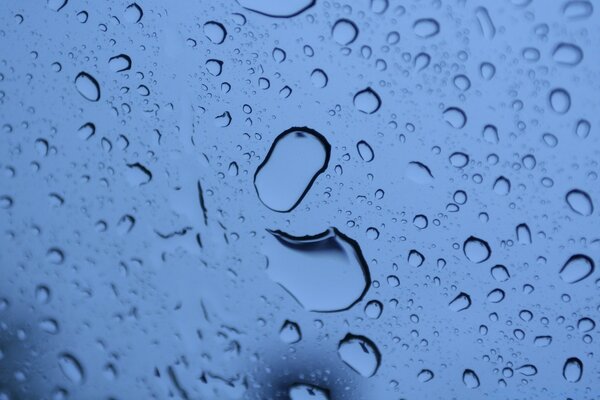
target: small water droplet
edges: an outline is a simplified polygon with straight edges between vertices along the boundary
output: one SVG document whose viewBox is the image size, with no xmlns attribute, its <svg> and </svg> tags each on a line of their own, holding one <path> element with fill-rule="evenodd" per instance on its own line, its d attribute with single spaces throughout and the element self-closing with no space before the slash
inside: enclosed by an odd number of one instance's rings
<svg viewBox="0 0 600 400">
<path fill-rule="evenodd" d="M 340 19 L 335 22 L 332 28 L 332 36 L 335 41 L 341 45 L 346 46 L 350 44 L 355 41 L 358 35 L 358 29 L 355 24 L 351 21 L 347 19 Z"/>
</svg>

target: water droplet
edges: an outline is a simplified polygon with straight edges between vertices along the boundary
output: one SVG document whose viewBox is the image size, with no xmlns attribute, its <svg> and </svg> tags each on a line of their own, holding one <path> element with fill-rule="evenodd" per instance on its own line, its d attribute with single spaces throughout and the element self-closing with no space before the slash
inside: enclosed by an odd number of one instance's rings
<svg viewBox="0 0 600 400">
<path fill-rule="evenodd" d="M 359 111 L 367 114 L 371 114 L 375 113 L 379 109 L 381 105 L 381 101 L 379 95 L 369 87 L 356 93 L 353 100 L 355 106 Z"/>
<path fill-rule="evenodd" d="M 279 63 L 282 63 L 286 58 L 286 53 L 283 49 L 279 48 L 275 47 L 272 52 L 272 56 L 275 61 Z"/>
<path fill-rule="evenodd" d="M 573 189 L 566 194 L 565 199 L 568 205 L 572 211 L 580 215 L 584 216 L 588 216 L 592 215 L 594 209 L 592 199 L 587 193 L 582 190 L 578 189 Z"/>
<path fill-rule="evenodd" d="M 466 115 L 463 110 L 456 107 L 449 107 L 444 111 L 443 115 L 444 119 L 448 124 L 454 128 L 459 129 L 463 128 L 466 125 L 467 119 Z"/>
<path fill-rule="evenodd" d="M 463 292 L 461 292 L 449 303 L 449 307 L 451 311 L 458 312 L 468 309 L 471 305 L 471 299 L 469 295 Z"/>
<path fill-rule="evenodd" d="M 429 184 L 433 182 L 434 178 L 428 166 L 420 162 L 416 161 L 413 161 L 408 163 L 405 174 L 407 178 L 416 183 L 421 184 Z"/>
<path fill-rule="evenodd" d="M 109 68 L 114 72 L 123 72 L 129 70 L 131 67 L 131 63 L 132 63 L 131 59 L 128 55 L 124 54 L 120 54 L 109 59 Z"/>
<path fill-rule="evenodd" d="M 496 67 L 491 63 L 487 62 L 484 62 L 480 64 L 480 74 L 483 79 L 487 80 L 491 80 L 495 75 L 496 71 Z"/>
<path fill-rule="evenodd" d="M 475 13 L 479 26 L 481 32 L 485 39 L 493 39 L 496 33 L 496 29 L 487 9 L 484 7 L 478 7 L 475 11 Z"/>
<path fill-rule="evenodd" d="M 463 251 L 466 257 L 472 262 L 477 263 L 481 263 L 487 260 L 491 255 L 491 248 L 487 242 L 474 236 L 470 236 L 463 244 Z"/>
<path fill-rule="evenodd" d="M 554 49 L 553 53 L 553 57 L 554 61 L 560 64 L 568 66 L 575 66 L 581 62 L 583 58 L 583 52 L 579 46 L 569 43 L 559 43 Z"/>
<path fill-rule="evenodd" d="M 532 376 L 536 375 L 538 371 L 536 367 L 534 365 L 530 364 L 526 364 L 522 366 L 517 368 L 516 371 L 525 376 Z"/>
<path fill-rule="evenodd" d="M 280 338 L 283 342 L 288 344 L 292 344 L 296 343 L 300 341 L 302 337 L 300 328 L 298 324 L 292 321 L 286 320 L 282 326 L 279 333 Z"/>
<path fill-rule="evenodd" d="M 354 335 L 349 333 L 339 344 L 338 349 L 338 353 L 343 362 L 363 377 L 370 377 L 375 374 L 380 364 L 381 356 L 379 351 L 375 345 L 371 340 L 364 336 Z"/>
<path fill-rule="evenodd" d="M 124 20 L 129 23 L 139 23 L 143 16 L 143 11 L 141 7 L 136 3 L 132 3 L 125 9 L 124 16 Z"/>
<path fill-rule="evenodd" d="M 75 84 L 77 89 L 81 95 L 85 98 L 90 101 L 97 102 L 100 98 L 100 87 L 98 83 L 94 77 L 85 72 L 80 72 L 75 79 Z"/>
<path fill-rule="evenodd" d="M 366 162 L 371 162 L 374 158 L 374 153 L 370 145 L 365 141 L 362 140 L 357 143 L 357 150 L 362 160 Z"/>
<path fill-rule="evenodd" d="M 509 180 L 503 176 L 499 176 L 494 183 L 493 188 L 494 192 L 499 195 L 505 196 L 509 194 L 511 189 L 511 185 Z"/>
<path fill-rule="evenodd" d="M 474 389 L 479 387 L 480 383 L 479 379 L 477 375 L 474 371 L 470 369 L 465 369 L 467 370 L 464 370 L 462 378 L 463 382 L 467 388 Z"/>
<path fill-rule="evenodd" d="M 73 383 L 78 384 L 83 383 L 84 379 L 84 372 L 82 366 L 78 360 L 73 356 L 66 353 L 62 353 L 59 357 L 59 366 L 62 372 L 67 379 Z"/>
<path fill-rule="evenodd" d="M 323 88 L 327 86 L 328 81 L 328 77 L 324 71 L 320 69 L 316 69 L 312 71 L 311 76 L 311 81 L 313 85 L 314 86 L 318 88 Z"/>
<path fill-rule="evenodd" d="M 347 19 L 340 19 L 335 22 L 332 28 L 332 36 L 335 41 L 339 44 L 345 46 L 350 44 L 355 41 L 358 35 L 358 29 L 355 24 L 351 21 Z"/>
<path fill-rule="evenodd" d="M 496 144 L 499 142 L 499 138 L 497 128 L 493 125 L 486 125 L 483 129 L 482 134 L 483 138 L 489 143 Z"/>
<path fill-rule="evenodd" d="M 50 248 L 47 252 L 46 257 L 49 262 L 56 265 L 61 264 L 64 262 L 65 257 L 64 253 L 61 249 L 57 248 Z"/>
<path fill-rule="evenodd" d="M 579 320 L 577 324 L 578 329 L 582 332 L 588 332 L 592 331 L 595 327 L 595 321 L 590 318 L 584 317 Z"/>
<path fill-rule="evenodd" d="M 552 337 L 550 336 L 536 336 L 534 339 L 534 345 L 538 347 L 546 347 L 550 345 L 552 341 Z"/>
<path fill-rule="evenodd" d="M 419 214 L 421 215 L 416 215 L 413 220 L 413 225 L 419 229 L 423 229 L 427 228 L 428 224 L 428 218 L 424 215 L 423 215 Z M 409 261 L 410 263 L 410 259 L 409 257 Z"/>
<path fill-rule="evenodd" d="M 417 378 L 420 382 L 425 383 L 431 381 L 434 377 L 434 375 L 432 371 L 427 369 L 423 369 L 418 373 Z"/>
<path fill-rule="evenodd" d="M 593 260 L 588 256 L 581 254 L 577 254 L 570 257 L 560 270 L 559 274 L 562 280 L 572 284 L 580 281 L 588 277 L 593 273 L 595 266 Z"/>
<path fill-rule="evenodd" d="M 591 2 L 587 0 L 572 0 L 564 4 L 563 9 L 563 15 L 567 18 L 573 20 L 583 19 L 587 18 L 592 15 L 593 11 L 593 6 Z"/>
<path fill-rule="evenodd" d="M 455 152 L 450 155 L 449 160 L 452 166 L 456 168 L 462 168 L 466 166 L 469 162 L 469 157 L 467 154 L 460 152 Z"/>
<path fill-rule="evenodd" d="M 271 235 L 265 250 L 269 263 L 268 273 L 273 280 L 278 283 L 286 290 L 307 310 L 323 312 L 338 311 L 348 309 L 358 302 L 365 294 L 370 283 L 370 275 L 368 267 L 363 257 L 358 243 L 343 234 L 334 227 L 322 233 L 314 236 L 295 237 L 281 231 L 268 231 Z"/>
<path fill-rule="evenodd" d="M 364 311 L 366 316 L 371 319 L 377 319 L 381 316 L 383 309 L 383 304 L 380 302 L 376 300 L 370 300 L 365 306 Z"/>
<path fill-rule="evenodd" d="M 420 267 L 424 262 L 425 261 L 425 257 L 419 252 L 418 251 L 413 249 L 414 250 L 410 250 L 408 257 L 408 261 L 409 265 L 416 267 Z"/>
<path fill-rule="evenodd" d="M 490 272 L 492 276 L 495 280 L 499 282 L 503 282 L 507 281 L 510 277 L 510 275 L 507 268 L 503 265 L 495 265 L 495 266 L 491 268 Z"/>
<path fill-rule="evenodd" d="M 300 128 L 294 127 L 283 132 L 276 138 L 263 162 L 257 169 L 254 179 L 254 184 L 259 198 L 269 209 L 280 212 L 289 212 L 297 206 L 308 192 L 317 177 L 327 168 L 330 155 L 330 146 L 324 136 L 314 130 L 304 127 Z"/>
<path fill-rule="evenodd" d="M 414 60 L 414 64 L 415 68 L 417 71 L 421 71 L 429 66 L 431 59 L 431 57 L 426 53 L 420 53 L 415 56 Z"/>
<path fill-rule="evenodd" d="M 129 169 L 127 171 L 127 178 L 130 183 L 134 186 L 139 186 L 144 185 L 148 183 L 152 180 L 152 174 L 150 170 L 149 170 L 143 165 L 139 163 L 134 163 L 130 164 L 126 164 Z"/>
<path fill-rule="evenodd" d="M 590 122 L 584 119 L 582 119 L 577 122 L 575 132 L 577 136 L 583 139 L 587 138 L 589 135 L 591 130 L 591 126 Z"/>
<path fill-rule="evenodd" d="M 293 17 L 303 12 L 315 4 L 315 0 L 288 0 L 284 1 L 274 0 L 237 0 L 240 5 L 246 9 L 271 17 L 280 18 L 286 18 Z"/>
<path fill-rule="evenodd" d="M 579 359 L 575 357 L 571 357 L 566 360 L 563 369 L 563 375 L 564 379 L 571 383 L 575 383 L 580 381 L 582 377 L 583 373 L 583 364 Z"/>
<path fill-rule="evenodd" d="M 429 18 L 425 18 L 423 19 L 419 19 L 414 22 L 413 26 L 413 30 L 416 35 L 421 38 L 430 38 L 438 34 L 440 30 L 439 23 L 435 19 Z"/>
<path fill-rule="evenodd" d="M 570 108 L 571 104 L 571 99 L 569 94 L 564 88 L 558 88 L 551 91 L 549 95 L 549 99 L 550 105 L 553 111 L 559 114 L 564 114 L 568 112 Z"/>
<path fill-rule="evenodd" d="M 222 72 L 223 62 L 219 60 L 214 59 L 210 59 L 206 61 L 205 65 L 207 70 L 211 75 L 215 76 L 219 76 Z"/>
<path fill-rule="evenodd" d="M 48 318 L 48 319 L 41 320 L 38 325 L 39 328 L 44 332 L 50 334 L 57 334 L 59 329 L 57 321 L 53 319 Z"/>
<path fill-rule="evenodd" d="M 454 77 L 453 82 L 456 88 L 462 91 L 465 91 L 469 89 L 471 85 L 471 83 L 468 77 L 464 75 L 460 74 Z"/>
<path fill-rule="evenodd" d="M 222 44 L 226 38 L 227 32 L 223 24 L 215 21 L 210 21 L 205 23 L 203 27 L 203 31 L 205 35 L 212 43 L 217 44 Z"/>
<path fill-rule="evenodd" d="M 516 228 L 517 241 L 521 244 L 531 244 L 532 242 L 531 233 L 529 227 L 525 224 L 519 224 Z"/>
<path fill-rule="evenodd" d="M 504 298 L 505 296 L 505 292 L 501 289 L 497 288 L 489 292 L 487 296 L 487 300 L 492 303 L 497 303 L 501 302 Z"/>
<path fill-rule="evenodd" d="M 290 400 L 330 400 L 329 391 L 326 389 L 316 386 L 308 384 L 293 384 L 290 388 L 288 393 Z"/>
<path fill-rule="evenodd" d="M 67 5 L 68 0 L 47 0 L 47 7 L 54 11 L 59 11 L 64 7 Z"/>
</svg>

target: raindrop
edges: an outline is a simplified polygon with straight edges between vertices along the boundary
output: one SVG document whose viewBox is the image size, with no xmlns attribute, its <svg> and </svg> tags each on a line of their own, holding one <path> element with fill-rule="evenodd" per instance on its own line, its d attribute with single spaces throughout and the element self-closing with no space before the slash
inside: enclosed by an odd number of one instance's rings
<svg viewBox="0 0 600 400">
<path fill-rule="evenodd" d="M 265 251 L 269 261 L 268 272 L 271 279 L 278 283 L 300 303 L 306 310 L 322 312 L 340 311 L 348 309 L 361 300 L 367 290 L 370 283 L 370 275 L 368 267 L 364 259 L 358 243 L 343 234 L 334 227 L 320 234 L 312 236 L 295 237 L 281 231 L 268 231 L 270 235 Z"/>
<path fill-rule="evenodd" d="M 593 273 L 595 266 L 593 260 L 589 257 L 582 254 L 577 254 L 570 257 L 560 270 L 559 274 L 562 280 L 571 284 L 578 282 L 588 277 Z"/>
<path fill-rule="evenodd" d="M 451 311 L 458 312 L 468 309 L 471 305 L 472 304 L 471 299 L 469 295 L 463 292 L 461 292 L 449 303 L 449 307 Z"/>
<path fill-rule="evenodd" d="M 272 52 L 272 56 L 275 61 L 279 63 L 282 63 L 286 58 L 286 53 L 283 49 L 279 48 L 275 47 Z"/>
<path fill-rule="evenodd" d="M 509 180 L 503 176 L 499 176 L 494 183 L 493 188 L 494 192 L 499 195 L 505 196 L 509 194 L 511 189 L 511 185 Z"/>
<path fill-rule="evenodd" d="M 479 26 L 481 32 L 483 36 L 487 39 L 493 39 L 496 33 L 496 29 L 487 9 L 484 7 L 478 7 L 475 11 L 475 13 Z"/>
<path fill-rule="evenodd" d="M 355 107 L 361 112 L 368 114 L 373 114 L 379 109 L 381 105 L 381 101 L 379 95 L 374 91 L 370 87 L 356 93 L 353 100 Z"/>
<path fill-rule="evenodd" d="M 381 356 L 378 349 L 372 341 L 366 337 L 355 335 L 349 333 L 339 344 L 338 349 L 338 353 L 343 362 L 363 377 L 370 377 L 375 374 L 379 366 L 381 360 Z"/>
<path fill-rule="evenodd" d="M 298 324 L 292 321 L 286 320 L 282 326 L 279 333 L 280 338 L 283 342 L 288 344 L 292 344 L 296 343 L 300 341 L 302 337 L 300 328 Z"/>
<path fill-rule="evenodd" d="M 432 371 L 427 369 L 423 369 L 418 373 L 417 378 L 420 382 L 425 383 L 431 381 L 434 377 L 434 375 Z"/>
<path fill-rule="evenodd" d="M 501 289 L 497 288 L 489 292 L 487 296 L 487 300 L 492 303 L 497 303 L 501 302 L 504 298 L 505 296 L 505 292 Z"/>
<path fill-rule="evenodd" d="M 531 244 L 532 242 L 531 233 L 529 228 L 526 224 L 522 223 L 524 224 L 519 224 L 516 228 L 517 241 L 521 244 Z"/>
<path fill-rule="evenodd" d="M 536 336 L 534 339 L 534 345 L 538 347 L 546 347 L 550 345 L 552 341 L 552 337 L 550 336 Z"/>
<path fill-rule="evenodd" d="M 589 135 L 591 130 L 591 126 L 590 122 L 584 119 L 582 119 L 577 122 L 575 132 L 577 136 L 583 139 L 587 138 Z"/>
<path fill-rule="evenodd" d="M 85 140 L 89 140 L 91 137 L 95 135 L 96 129 L 95 125 L 93 123 L 89 122 L 80 127 L 78 130 L 78 135 L 81 139 Z"/>
<path fill-rule="evenodd" d="M 413 26 L 413 30 L 418 37 L 423 38 L 431 38 L 439 33 L 440 29 L 439 23 L 435 19 L 427 18 L 419 19 L 414 22 Z"/>
<path fill-rule="evenodd" d="M 327 86 L 328 82 L 328 77 L 324 71 L 320 69 L 316 69 L 312 71 L 311 76 L 311 81 L 314 87 L 321 88 L 323 88 Z"/>
<path fill-rule="evenodd" d="M 569 43 L 559 43 L 555 48 L 553 52 L 553 60 L 559 64 L 570 66 L 576 66 L 582 61 L 583 57 L 583 52 L 579 46 Z"/>
<path fill-rule="evenodd" d="M 526 364 L 522 366 L 517 368 L 516 371 L 525 376 L 533 376 L 537 374 L 537 369 L 534 365 L 530 364 Z"/>
<path fill-rule="evenodd" d="M 83 369 L 79 361 L 75 357 L 71 355 L 66 353 L 62 353 L 59 357 L 59 366 L 62 372 L 68 380 L 75 384 L 79 384 L 83 383 L 84 379 L 84 374 Z"/>
<path fill-rule="evenodd" d="M 489 143 L 496 144 L 499 142 L 499 138 L 497 128 L 493 125 L 486 125 L 483 129 L 482 134 L 483 138 Z"/>
<path fill-rule="evenodd" d="M 480 74 L 483 79 L 487 80 L 491 80 L 495 75 L 496 71 L 496 67 L 491 63 L 487 62 L 484 62 L 480 64 Z"/>
<path fill-rule="evenodd" d="M 491 250 L 489 244 L 485 241 L 474 236 L 470 236 L 463 244 L 463 251 L 466 257 L 472 262 L 477 263 L 481 263 L 485 261 L 489 258 L 491 254 Z"/>
<path fill-rule="evenodd" d="M 577 328 L 582 332 L 588 332 L 592 331 L 595 327 L 595 321 L 590 318 L 585 317 L 580 319 L 577 324 Z"/>
<path fill-rule="evenodd" d="M 85 72 L 80 72 L 75 79 L 75 84 L 77 89 L 81 95 L 85 98 L 90 101 L 97 102 L 100 98 L 100 87 L 98 83 L 94 77 Z"/>
<path fill-rule="evenodd" d="M 565 17 L 572 20 L 584 19 L 591 16 L 593 12 L 593 6 L 591 2 L 587 0 L 571 0 L 564 4 L 562 12 Z"/>
<path fill-rule="evenodd" d="M 378 319 L 381 315 L 383 310 L 383 306 L 382 303 L 376 300 L 371 300 L 365 305 L 364 312 L 367 317 L 371 319 Z"/>
<path fill-rule="evenodd" d="M 283 132 L 274 140 L 268 153 L 263 162 L 257 169 L 254 179 L 254 183 L 257 194 L 261 201 L 271 210 L 281 212 L 289 212 L 297 206 L 308 192 L 315 180 L 328 166 L 331 148 L 324 136 L 314 130 L 304 127 L 294 127 Z"/>
<path fill-rule="evenodd" d="M 221 23 L 214 21 L 210 21 L 205 23 L 203 27 L 203 31 L 205 35 L 212 43 L 217 44 L 221 44 L 225 41 L 227 33 L 226 29 Z"/>
<path fill-rule="evenodd" d="M 374 158 L 374 154 L 372 149 L 370 145 L 365 141 L 362 140 L 357 143 L 357 150 L 362 160 L 366 162 L 371 162 Z"/>
<path fill-rule="evenodd" d="M 345 46 L 350 44 L 355 41 L 358 34 L 358 29 L 355 24 L 351 21 L 347 19 L 341 19 L 336 21 L 332 28 L 332 35 L 334 40 L 341 45 Z"/>
<path fill-rule="evenodd" d="M 416 267 L 420 267 L 424 262 L 425 261 L 425 257 L 419 252 L 418 251 L 413 249 L 414 250 L 410 250 L 408 257 L 408 261 L 409 265 Z"/>
<path fill-rule="evenodd" d="M 109 59 L 109 68 L 114 72 L 123 72 L 129 70 L 131 67 L 131 63 L 132 63 L 131 59 L 128 55 L 124 54 L 120 54 Z"/>
<path fill-rule="evenodd" d="M 563 367 L 563 375 L 564 379 L 571 383 L 575 383 L 580 381 L 582 377 L 583 373 L 583 364 L 578 358 L 572 357 L 566 360 Z"/>
<path fill-rule="evenodd" d="M 564 114 L 568 112 L 570 108 L 571 104 L 571 99 L 569 94 L 564 88 L 558 88 L 551 91 L 549 95 L 549 102 L 551 107 L 553 111 L 559 114 Z"/>
<path fill-rule="evenodd" d="M 136 23 L 140 21 L 142 19 L 143 15 L 143 11 L 141 7 L 136 3 L 131 3 L 125 10 L 124 17 L 125 21 L 129 22 L 130 23 Z"/>
<path fill-rule="evenodd" d="M 419 184 L 429 184 L 433 182 L 434 178 L 428 166 L 420 162 L 416 161 L 412 161 L 408 163 L 406 170 L 406 177 L 412 181 Z"/>
<path fill-rule="evenodd" d="M 466 166 L 469 162 L 469 157 L 467 154 L 460 152 L 455 152 L 451 154 L 449 158 L 450 164 L 456 168 L 462 168 Z"/>
<path fill-rule="evenodd" d="M 454 128 L 459 129 L 463 128 L 467 121 L 466 115 L 463 110 L 455 107 L 449 107 L 444 111 L 443 115 L 444 119 L 448 124 Z"/>
<path fill-rule="evenodd" d="M 211 75 L 216 76 L 217 76 L 221 75 L 222 71 L 223 62 L 219 60 L 214 59 L 210 59 L 206 61 L 205 65 L 207 70 Z"/>
<path fill-rule="evenodd" d="M 465 369 L 467 370 L 464 370 L 462 378 L 463 382 L 467 388 L 474 389 L 479 387 L 480 383 L 479 379 L 477 375 L 474 371 L 470 369 Z"/>
<path fill-rule="evenodd" d="M 592 215 L 594 209 L 592 199 L 587 193 L 582 190 L 578 189 L 573 189 L 566 194 L 565 199 L 568 205 L 572 211 L 580 215 L 584 216 L 588 216 Z"/>
<path fill-rule="evenodd" d="M 47 0 L 47 5 L 51 10 L 55 11 L 59 11 L 64 7 L 65 7 L 68 1 L 69 0 Z"/>
</svg>

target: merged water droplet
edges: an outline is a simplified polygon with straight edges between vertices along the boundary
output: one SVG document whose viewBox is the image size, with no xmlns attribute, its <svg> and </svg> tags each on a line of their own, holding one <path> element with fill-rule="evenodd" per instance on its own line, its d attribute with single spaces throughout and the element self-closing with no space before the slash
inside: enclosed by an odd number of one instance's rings
<svg viewBox="0 0 600 400">
<path fill-rule="evenodd" d="M 463 251 L 466 257 L 472 262 L 477 263 L 481 263 L 487 260 L 491 255 L 491 248 L 487 242 L 477 237 L 471 236 L 463 243 Z"/>
<path fill-rule="evenodd" d="M 573 189 L 566 194 L 565 199 L 568 205 L 572 211 L 580 215 L 584 216 L 588 216 L 592 215 L 594 209 L 592 200 L 590 196 L 584 191 L 579 189 Z"/>
<path fill-rule="evenodd" d="M 563 367 L 563 376 L 565 380 L 572 383 L 576 383 L 580 381 L 582 377 L 583 373 L 583 363 L 579 359 L 575 357 L 571 357 L 566 360 Z"/>
<path fill-rule="evenodd" d="M 100 98 L 100 87 L 96 79 L 89 74 L 85 72 L 80 72 L 75 79 L 75 84 L 77 89 L 81 95 L 85 98 L 90 101 L 97 102 Z"/>
<path fill-rule="evenodd" d="M 369 87 L 356 93 L 353 100 L 355 107 L 361 112 L 368 114 L 372 114 L 376 112 L 380 108 L 381 104 L 381 100 L 378 94 Z"/>
<path fill-rule="evenodd" d="M 294 127 L 283 132 L 276 138 L 263 162 L 257 169 L 254 179 L 254 183 L 258 196 L 265 206 L 275 211 L 282 212 L 288 212 L 294 209 L 303 199 L 318 176 L 327 168 L 330 156 L 331 147 L 323 135 L 313 130 L 305 127 Z"/>
<path fill-rule="evenodd" d="M 559 272 L 561 279 L 566 282 L 572 284 L 581 281 L 591 275 L 594 271 L 595 265 L 591 258 L 582 254 L 575 254 L 568 259 Z"/>
<path fill-rule="evenodd" d="M 381 359 L 381 355 L 375 344 L 368 338 L 363 336 L 355 335 L 348 333 L 344 339 L 340 341 L 338 348 L 338 353 L 341 359 L 351 368 L 362 376 L 365 377 L 370 377 L 374 375 L 379 367 Z"/>
<path fill-rule="evenodd" d="M 237 0 L 240 5 L 246 9 L 268 16 L 278 18 L 286 18 L 293 17 L 303 12 L 315 4 L 315 0 L 288 0 L 284 1 L 274 0 Z"/>
<path fill-rule="evenodd" d="M 356 25 L 351 21 L 347 19 L 338 19 L 334 24 L 332 28 L 332 36 L 335 41 L 341 45 L 345 46 L 350 44 L 355 41 L 358 35 L 358 29 Z"/>
<path fill-rule="evenodd" d="M 311 311 L 326 312 L 340 311 L 348 309 L 361 300 L 366 293 L 371 280 L 368 266 L 363 256 L 358 243 L 343 234 L 334 227 L 320 234 L 313 236 L 295 237 L 281 231 L 267 231 L 271 234 L 264 249 L 269 261 L 268 273 L 272 280 L 278 283 L 287 291 L 306 309 Z"/>
<path fill-rule="evenodd" d="M 462 129 L 466 125 L 467 119 L 466 115 L 462 109 L 455 107 L 449 107 L 444 111 L 443 116 L 445 121 L 451 126 L 456 129 Z"/>
</svg>

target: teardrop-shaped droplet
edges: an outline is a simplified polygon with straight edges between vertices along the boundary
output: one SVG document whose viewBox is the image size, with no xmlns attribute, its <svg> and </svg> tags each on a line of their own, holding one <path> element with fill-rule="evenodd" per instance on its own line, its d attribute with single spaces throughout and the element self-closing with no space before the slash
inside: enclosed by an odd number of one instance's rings
<svg viewBox="0 0 600 400">
<path fill-rule="evenodd" d="M 341 359 L 351 368 L 362 376 L 365 377 L 370 377 L 374 375 L 379 367 L 381 358 L 380 353 L 375 344 L 368 338 L 363 336 L 355 335 L 349 333 L 339 344 L 338 349 L 338 353 Z"/>
<path fill-rule="evenodd" d="M 135 23 L 140 22 L 143 16 L 143 11 L 141 7 L 136 3 L 132 3 L 125 9 L 124 16 L 124 20 L 129 23 Z"/>
<path fill-rule="evenodd" d="M 100 87 L 96 79 L 89 74 L 85 72 L 80 72 L 75 79 L 75 84 L 77 89 L 81 95 L 85 98 L 90 101 L 97 102 L 100 98 Z"/>
<path fill-rule="evenodd" d="M 495 265 L 495 266 L 491 268 L 490 272 L 492 276 L 495 280 L 499 282 L 503 282 L 507 281 L 510 277 L 510 275 L 508 269 L 503 265 Z"/>
<path fill-rule="evenodd" d="M 504 196 L 508 195 L 510 192 L 511 188 L 511 184 L 509 180 L 503 176 L 499 176 L 494 183 L 493 188 L 494 192 L 499 195 Z"/>
<path fill-rule="evenodd" d="M 332 228 L 322 233 L 314 236 L 295 237 L 281 231 L 271 231 L 264 249 L 268 259 L 268 273 L 271 279 L 278 283 L 306 309 L 311 311 L 328 312 L 346 310 L 358 302 L 366 293 L 371 280 L 369 270 L 358 243 L 334 228 Z"/>
<path fill-rule="evenodd" d="M 331 147 L 323 135 L 313 130 L 305 127 L 294 127 L 283 132 L 275 139 L 266 157 L 255 173 L 254 183 L 257 194 L 263 204 L 272 210 L 280 212 L 289 212 L 297 206 L 308 192 L 317 177 L 327 168 L 329 160 Z"/>
<path fill-rule="evenodd" d="M 584 191 L 579 189 L 573 189 L 567 193 L 565 199 L 571 210 L 580 215 L 584 216 L 588 216 L 592 215 L 594 209 L 592 200 L 590 196 Z"/>
<path fill-rule="evenodd" d="M 594 271 L 595 265 L 591 258 L 582 254 L 577 254 L 570 257 L 560 270 L 559 274 L 562 280 L 572 284 L 581 281 L 591 275 Z"/>
</svg>

